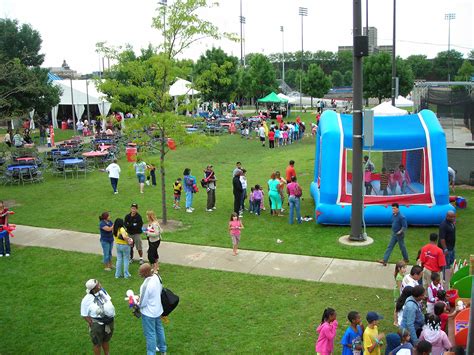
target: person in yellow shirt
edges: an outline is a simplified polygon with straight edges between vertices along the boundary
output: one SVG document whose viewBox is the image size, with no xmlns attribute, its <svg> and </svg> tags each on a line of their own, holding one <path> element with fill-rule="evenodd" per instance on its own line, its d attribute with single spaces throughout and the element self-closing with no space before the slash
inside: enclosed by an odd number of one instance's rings
<svg viewBox="0 0 474 355">
<path fill-rule="evenodd" d="M 383 319 L 383 317 L 375 312 L 368 312 L 366 318 L 368 324 L 365 330 L 363 335 L 364 353 L 367 354 L 377 355 L 381 355 L 381 347 L 383 346 L 383 342 L 384 334 L 378 332 L 378 324 L 380 319 Z"/>
<path fill-rule="evenodd" d="M 128 269 L 129 267 L 130 246 L 133 244 L 133 240 L 128 235 L 124 227 L 124 222 L 122 218 L 117 218 L 114 223 L 113 227 L 113 231 L 114 239 L 116 245 L 117 257 L 116 267 L 115 278 L 119 278 L 122 277 L 122 266 L 123 268 L 123 277 L 128 278 L 131 276 Z"/>
</svg>

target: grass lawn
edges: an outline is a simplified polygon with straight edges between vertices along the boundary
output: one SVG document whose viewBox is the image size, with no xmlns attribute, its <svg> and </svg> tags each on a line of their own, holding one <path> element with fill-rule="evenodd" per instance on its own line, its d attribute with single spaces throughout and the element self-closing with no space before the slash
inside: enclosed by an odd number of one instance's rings
<svg viewBox="0 0 474 355">
<path fill-rule="evenodd" d="M 315 328 L 319 324 L 324 308 L 331 307 L 336 309 L 339 322 L 336 343 L 340 340 L 347 325 L 346 316 L 349 311 L 358 310 L 364 317 L 367 311 L 375 310 L 385 316 L 379 328 L 386 333 L 393 331 L 392 321 L 392 290 L 361 288 L 190 268 L 162 264 L 162 275 L 165 285 L 180 296 L 180 304 L 170 317 L 170 322 L 165 329 L 170 354 L 247 354 L 254 353 L 291 354 L 313 353 L 316 337 Z M 127 288 L 138 292 L 142 280 L 138 277 L 137 264 L 131 264 L 132 278 L 115 280 L 113 273 L 102 271 L 100 256 L 40 248 L 23 248 L 15 247 L 11 258 L 1 258 L 0 283 L 4 292 L 0 314 L 2 337 L 1 354 L 80 354 L 91 353 L 91 345 L 85 321 L 80 317 L 80 302 L 85 293 L 85 280 L 96 277 L 111 296 L 116 310 L 115 332 L 111 342 L 111 352 L 118 354 L 144 354 L 145 344 L 140 321 L 133 317 L 124 298 Z M 335 353 L 341 353 L 341 345 L 336 345 Z"/>
<path fill-rule="evenodd" d="M 309 192 L 309 187 L 313 177 L 315 147 L 313 139 L 308 137 L 302 142 L 285 147 L 271 150 L 267 147 L 263 148 L 256 139 L 242 140 L 239 135 L 219 137 L 218 143 L 211 148 L 181 147 L 167 155 L 166 165 L 167 195 L 169 218 L 181 221 L 189 228 L 165 234 L 166 240 L 184 243 L 230 247 L 227 226 L 233 207 L 233 198 L 231 184 L 232 171 L 236 161 L 240 161 L 247 170 L 249 186 L 257 184 L 265 185 L 272 171 L 277 170 L 284 172 L 289 160 L 294 159 L 299 181 L 304 188 L 301 214 L 313 216 L 314 204 Z M 12 201 L 16 204 L 12 209 L 17 213 L 10 219 L 11 223 L 98 233 L 98 216 L 103 211 L 111 211 L 112 218 L 122 217 L 127 213 L 132 202 L 138 202 L 140 211 L 143 217 L 147 209 L 153 209 L 161 215 L 161 187 L 146 187 L 145 194 L 140 194 L 132 165 L 123 158 L 119 163 L 122 168 L 118 195 L 113 195 L 107 175 L 96 170 L 84 178 L 66 180 L 46 174 L 44 184 L 2 187 L 1 199 Z M 350 232 L 350 227 L 326 227 L 307 222 L 300 225 L 289 225 L 287 217 L 270 217 L 268 210 L 259 217 L 246 214 L 243 220 L 244 226 L 241 247 L 246 249 L 352 259 L 371 260 L 381 258 L 390 238 L 390 228 L 370 227 L 367 233 L 376 240 L 372 245 L 355 249 L 336 242 L 340 236 Z M 199 180 L 207 164 L 213 164 L 218 178 L 217 189 L 217 210 L 211 213 L 206 212 L 206 193 L 203 189 L 195 195 L 194 206 L 197 210 L 191 215 L 182 210 L 172 210 L 172 183 L 178 177 L 182 177 L 183 168 L 189 167 Z M 457 249 L 459 257 L 466 258 L 474 248 L 474 241 L 469 230 L 473 217 L 472 207 L 458 212 Z M 407 233 L 406 242 L 410 258 L 414 259 L 420 247 L 428 242 L 429 234 L 438 228 L 410 228 Z M 474 201 L 474 190 L 460 190 L 456 193 Z M 395 262 L 402 258 L 400 252 L 396 247 L 390 261 Z M 158 165 L 158 156 L 144 156 L 145 161 Z M 277 238 L 284 241 L 280 244 L 276 243 Z"/>
</svg>

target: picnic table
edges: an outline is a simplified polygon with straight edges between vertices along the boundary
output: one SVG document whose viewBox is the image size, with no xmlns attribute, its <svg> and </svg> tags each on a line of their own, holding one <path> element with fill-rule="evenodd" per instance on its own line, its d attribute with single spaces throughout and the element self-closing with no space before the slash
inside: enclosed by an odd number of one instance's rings
<svg viewBox="0 0 474 355">
<path fill-rule="evenodd" d="M 37 165 L 31 164 L 17 164 L 13 165 L 9 165 L 7 168 L 8 171 L 12 171 L 24 169 L 30 169 L 37 168 Z"/>
<path fill-rule="evenodd" d="M 82 154 L 84 157 L 94 159 L 94 165 L 98 168 L 102 159 L 109 155 L 109 151 L 107 150 L 99 151 L 101 150 L 97 151 L 91 151 L 82 153 Z"/>
<path fill-rule="evenodd" d="M 16 161 L 25 162 L 35 161 L 37 159 L 34 157 L 18 157 L 20 158 L 15 158 Z"/>
</svg>

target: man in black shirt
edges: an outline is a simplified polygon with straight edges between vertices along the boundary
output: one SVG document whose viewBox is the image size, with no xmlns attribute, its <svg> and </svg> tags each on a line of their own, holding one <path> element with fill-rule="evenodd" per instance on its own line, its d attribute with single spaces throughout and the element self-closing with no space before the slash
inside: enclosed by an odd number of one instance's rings
<svg viewBox="0 0 474 355">
<path fill-rule="evenodd" d="M 238 214 L 239 214 L 242 200 L 243 189 L 242 186 L 240 179 L 242 172 L 241 170 L 238 170 L 235 174 L 232 181 L 233 185 L 234 203 L 234 212 Z"/>
<path fill-rule="evenodd" d="M 142 217 L 138 214 L 137 209 L 138 211 L 138 206 L 135 202 L 131 206 L 131 212 L 125 216 L 124 221 L 124 225 L 129 236 L 134 241 L 134 245 L 138 251 L 140 259 L 140 265 L 144 263 L 143 258 L 142 244 L 141 235 L 142 231 L 143 223 Z M 134 254 L 132 245 L 130 256 L 130 263 L 132 263 Z"/>
<path fill-rule="evenodd" d="M 444 271 L 444 278 L 446 285 L 449 285 L 449 282 L 452 275 L 452 271 L 451 267 L 454 262 L 455 258 L 456 227 L 455 226 L 455 213 L 452 211 L 448 211 L 445 220 L 440 224 L 439 229 L 439 240 L 438 245 L 443 251 L 445 255 L 446 259 L 446 265 Z"/>
</svg>

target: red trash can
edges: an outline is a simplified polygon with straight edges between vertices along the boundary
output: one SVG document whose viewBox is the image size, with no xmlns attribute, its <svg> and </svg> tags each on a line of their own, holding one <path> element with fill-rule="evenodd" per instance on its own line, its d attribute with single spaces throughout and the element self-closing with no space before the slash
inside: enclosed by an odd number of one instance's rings
<svg viewBox="0 0 474 355">
<path fill-rule="evenodd" d="M 137 149 L 136 147 L 126 147 L 126 153 L 127 161 L 130 162 L 134 162 L 136 161 Z"/>
<path fill-rule="evenodd" d="M 67 130 L 68 126 L 67 121 L 62 121 L 61 128 L 63 130 Z"/>
</svg>

